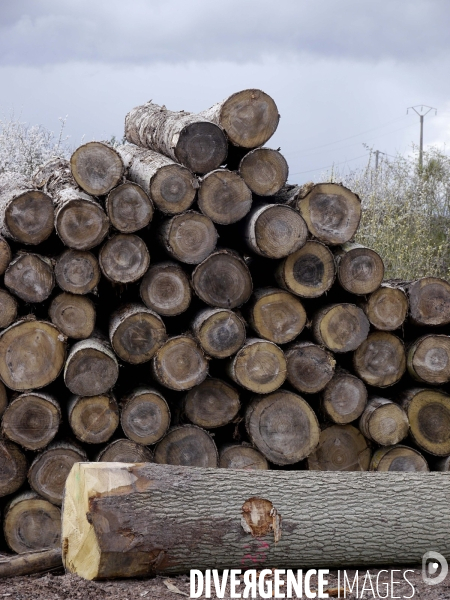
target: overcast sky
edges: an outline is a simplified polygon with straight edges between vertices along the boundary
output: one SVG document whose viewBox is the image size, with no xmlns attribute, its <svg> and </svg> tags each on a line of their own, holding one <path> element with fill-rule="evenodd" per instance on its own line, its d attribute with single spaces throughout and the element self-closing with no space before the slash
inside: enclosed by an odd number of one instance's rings
<svg viewBox="0 0 450 600">
<path fill-rule="evenodd" d="M 438 108 L 437 116 L 432 112 L 425 118 L 425 143 L 445 146 L 450 136 L 450 2 L 446 0 L 391 0 L 377 3 L 364 0 L 77 0 L 2 0 L 0 7 L 0 113 L 8 116 L 12 111 L 24 121 L 58 130 L 60 117 L 68 116 L 66 131 L 74 147 L 82 141 L 122 136 L 124 116 L 131 108 L 150 99 L 175 110 L 200 111 L 240 89 L 254 87 L 263 89 L 275 99 L 281 115 L 280 126 L 268 145 L 282 150 L 290 165 L 290 180 L 301 182 L 316 177 L 333 162 L 341 168 L 352 168 L 368 161 L 364 143 L 385 153 L 407 152 L 419 139 L 419 117 L 405 111 L 410 106 L 423 103 Z"/>
</svg>

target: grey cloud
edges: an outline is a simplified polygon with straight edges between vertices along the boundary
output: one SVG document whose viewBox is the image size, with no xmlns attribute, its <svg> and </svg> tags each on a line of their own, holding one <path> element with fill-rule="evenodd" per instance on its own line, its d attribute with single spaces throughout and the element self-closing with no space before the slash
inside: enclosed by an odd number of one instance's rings
<svg viewBox="0 0 450 600">
<path fill-rule="evenodd" d="M 450 20 L 450 3 L 439 0 L 420 0 L 380 2 L 367 2 L 359 0 L 317 0 L 311 2 L 296 0 L 227 0 L 223 2 L 204 0 L 124 0 L 62 2 L 54 0 L 17 0 L 3 3 L 0 19 L 0 65 L 29 65 L 56 64 L 68 61 L 96 61 L 106 63 L 154 64 L 160 62 L 178 64 L 193 60 L 208 62 L 222 60 L 241 63 L 261 61 L 268 57 L 327 57 L 373 61 L 388 59 L 407 62 L 430 59 L 448 51 L 447 27 Z"/>
</svg>

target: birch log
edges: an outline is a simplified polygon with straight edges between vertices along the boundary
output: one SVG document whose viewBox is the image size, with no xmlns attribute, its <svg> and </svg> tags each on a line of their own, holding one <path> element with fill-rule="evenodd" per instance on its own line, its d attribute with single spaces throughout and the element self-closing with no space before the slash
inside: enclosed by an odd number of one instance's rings
<svg viewBox="0 0 450 600">
<path fill-rule="evenodd" d="M 207 216 L 215 223 L 226 225 L 234 223 L 245 217 L 250 210 L 252 203 L 252 192 L 241 177 L 237 173 L 224 169 L 219 169 L 209 173 L 201 179 L 198 194 L 198 206 L 202 213 Z"/>
<path fill-rule="evenodd" d="M 54 229 L 54 211 L 53 202 L 49 195 L 35 188 L 24 176 L 17 173 L 3 173 L 0 177 L 0 231 L 3 236 L 20 243 L 31 245 L 39 244 L 48 238 Z"/>
<path fill-rule="evenodd" d="M 192 324 L 192 329 L 195 336 L 205 353 L 209 356 L 215 358 L 225 358 L 231 356 L 241 348 L 245 341 L 246 333 L 245 322 L 238 314 L 230 310 L 217 308 L 206 308 L 199 312 L 196 316 Z"/>
<path fill-rule="evenodd" d="M 378 449 L 373 455 L 370 466 L 370 471 L 387 472 L 385 471 L 416 472 L 427 472 L 430 470 L 426 460 L 417 450 L 403 445 L 396 445 Z"/>
<path fill-rule="evenodd" d="M 4 329 L 8 327 L 13 323 L 17 316 L 18 306 L 17 302 L 14 297 L 5 290 L 0 289 L 0 328 Z"/>
<path fill-rule="evenodd" d="M 198 264 L 213 252 L 217 243 L 218 235 L 213 223 L 210 218 L 195 211 L 188 211 L 185 213 L 174 216 L 167 220 L 163 221 L 159 229 L 159 239 L 166 252 L 173 258 L 181 262 L 189 264 Z"/>
<path fill-rule="evenodd" d="M 287 367 L 287 380 L 298 392 L 303 393 L 311 394 L 320 392 L 329 382 L 333 376 L 335 369 L 336 362 L 332 354 L 322 347 L 307 341 L 298 341 L 289 346 L 285 352 Z"/>
<path fill-rule="evenodd" d="M 371 324 L 378 330 L 392 331 L 401 327 L 406 318 L 408 310 L 408 300 L 404 291 L 391 285 L 387 282 L 381 284 L 380 288 L 371 294 L 367 301 L 361 305 Z"/>
<path fill-rule="evenodd" d="M 237 352 L 235 356 L 229 360 L 227 372 L 231 379 L 247 390 L 260 394 L 265 394 L 276 391 L 285 381 L 287 368 L 286 359 L 282 350 L 275 344 L 269 341 L 255 338 L 249 338 L 241 349 Z"/>
<path fill-rule="evenodd" d="M 20 252 L 11 262 L 5 272 L 4 281 L 6 287 L 15 295 L 26 302 L 33 303 L 41 303 L 49 297 L 54 287 L 55 282 L 52 262 L 47 258 L 37 254 Z"/>
<path fill-rule="evenodd" d="M 128 439 L 118 439 L 107 445 L 99 454 L 97 460 L 100 462 L 105 462 L 109 463 L 113 462 L 126 463 L 136 463 L 151 462 L 153 458 L 153 455 L 150 449 L 143 445 L 132 441 Z"/>
<path fill-rule="evenodd" d="M 101 274 L 98 263 L 97 258 L 90 252 L 67 249 L 60 256 L 57 260 L 55 266 L 55 276 L 58 286 L 64 291 L 74 294 L 87 294 L 95 290 L 100 280 Z"/>
<path fill-rule="evenodd" d="M 99 254 L 99 264 L 103 274 L 107 279 L 113 283 L 133 283 L 142 277 L 148 269 L 150 262 L 150 255 L 146 245 L 142 239 L 138 236 L 130 234 L 116 234 L 107 241 L 102 247 Z"/>
<path fill-rule="evenodd" d="M 375 331 L 368 336 L 359 346 L 356 350 L 353 356 L 353 365 L 356 373 L 366 384 L 383 388 L 393 385 L 399 381 L 405 372 L 406 368 L 406 356 L 403 342 L 396 336 L 387 332 L 379 332 Z"/>
<path fill-rule="evenodd" d="M 289 171 L 287 161 L 279 151 L 268 148 L 256 148 L 245 155 L 241 161 L 239 167 L 239 174 L 253 193 L 263 197 L 276 195 L 286 183 Z"/>
<path fill-rule="evenodd" d="M 0 497 L 4 497 L 17 491 L 23 484 L 26 480 L 28 467 L 26 457 L 16 444 L 4 439 L 0 438 Z"/>
<path fill-rule="evenodd" d="M 188 277 L 181 267 L 175 262 L 166 261 L 151 266 L 142 279 L 140 287 L 140 295 L 145 305 L 150 309 L 163 316 L 175 316 L 185 312 L 191 303 L 192 293 L 190 283 Z"/>
<path fill-rule="evenodd" d="M 193 172 L 202 174 L 212 171 L 224 163 L 227 155 L 227 143 L 226 138 L 221 128 L 201 116 L 182 111 L 176 112 L 167 110 L 165 106 L 160 106 L 151 102 L 135 108 L 128 113 L 125 120 L 125 135 L 128 142 L 159 152 L 184 165 Z"/>
<path fill-rule="evenodd" d="M 172 215 L 181 213 L 189 209 L 194 201 L 197 189 L 199 185 L 197 180 L 187 168 L 156 152 L 130 144 L 119 146 L 117 150 L 126 165 L 128 179 L 137 184 L 145 191 L 161 212 Z"/>
<path fill-rule="evenodd" d="M 4 238 L 0 236 L 0 276 L 4 273 L 12 258 L 12 254 L 11 249 L 8 243 Z"/>
<path fill-rule="evenodd" d="M 384 274 L 384 267 L 382 259 L 375 251 L 357 244 L 348 242 L 340 247 L 336 250 L 337 273 L 339 282 L 344 289 L 352 294 L 361 295 L 366 295 L 371 293 L 378 289 L 383 280 Z"/>
<path fill-rule="evenodd" d="M 154 211 L 153 203 L 142 187 L 128 180 L 111 191 L 108 196 L 105 202 L 106 211 L 111 223 L 116 229 L 122 233 L 133 233 L 148 226 L 153 217 Z"/>
<path fill-rule="evenodd" d="M 92 141 L 78 147 L 72 155 L 70 161 L 71 171 L 75 180 L 80 187 L 89 194 L 93 196 L 101 196 L 107 194 L 121 182 L 124 174 L 124 167 L 122 159 L 112 146 L 103 142 Z"/>
<path fill-rule="evenodd" d="M 450 381 L 450 337 L 442 334 L 438 335 L 428 334 L 415 340 L 409 348 L 407 354 L 407 366 L 409 374 L 418 381 L 435 385 L 441 385 Z"/>
<path fill-rule="evenodd" d="M 450 323 L 450 284 L 445 280 L 433 277 L 425 277 L 407 285 L 407 290 L 410 309 L 410 316 L 413 323 L 420 326 L 426 325 L 437 326 L 441 326 Z"/>
<path fill-rule="evenodd" d="M 91 444 L 99 444 L 107 442 L 111 437 L 119 425 L 119 410 L 117 402 L 115 398 L 112 394 L 97 395 L 99 396 L 87 397 L 73 396 L 67 404 L 67 410 L 69 423 L 71 428 L 77 439 L 84 443 Z"/>
<path fill-rule="evenodd" d="M 154 454 L 154 462 L 161 464 L 180 465 L 194 467 L 218 467 L 218 451 L 211 435 L 203 429 L 194 425 L 184 425 L 171 428 L 164 438 L 157 444 Z"/>
<path fill-rule="evenodd" d="M 263 455 L 248 443 L 244 443 L 242 444 L 229 444 L 222 447 L 219 452 L 219 467 L 221 468 L 251 470 L 269 470 L 269 463 Z"/>
<path fill-rule="evenodd" d="M 167 342 L 157 350 L 152 360 L 152 373 L 157 382 L 167 388 L 179 391 L 187 390 L 201 383 L 206 377 L 208 373 L 208 363 L 201 349 L 193 338 L 186 335 L 180 335 L 169 338 Z"/>
<path fill-rule="evenodd" d="M 171 416 L 170 410 L 168 405 L 162 394 L 153 388 L 146 386 L 142 386 L 135 389 L 121 400 L 121 422 L 122 428 L 125 434 L 130 440 L 143 445 L 152 445 L 159 441 L 167 432 L 170 426 Z"/>
<path fill-rule="evenodd" d="M 368 471 L 371 457 L 371 451 L 366 440 L 359 430 L 351 425 L 332 425 L 323 429 L 320 434 L 318 447 L 307 457 L 307 465 L 310 470 L 325 471 Z"/>
<path fill-rule="evenodd" d="M 314 315 L 312 323 L 312 328 L 314 337 L 317 342 L 333 352 L 340 353 L 356 350 L 368 336 L 369 330 L 369 323 L 363 311 L 353 304 L 344 303 L 325 306 Z"/>
<path fill-rule="evenodd" d="M 407 415 L 403 409 L 397 404 L 384 398 L 378 397 L 372 397 L 369 401 L 359 421 L 359 428 L 366 438 L 375 442 L 383 446 L 388 446 L 397 444 L 407 436 L 409 423 Z"/>
<path fill-rule="evenodd" d="M 238 391 L 226 382 L 219 379 L 207 378 L 205 381 L 191 389 L 187 394 L 183 402 L 183 411 L 186 418 L 192 423 L 200 427 L 211 429 L 226 425 L 235 419 L 241 406 Z"/>
<path fill-rule="evenodd" d="M 94 330 L 96 315 L 94 304 L 88 297 L 66 293 L 64 292 L 54 298 L 49 308 L 49 316 L 53 324 L 67 337 L 75 339 L 84 339 L 90 337 Z"/>
</svg>

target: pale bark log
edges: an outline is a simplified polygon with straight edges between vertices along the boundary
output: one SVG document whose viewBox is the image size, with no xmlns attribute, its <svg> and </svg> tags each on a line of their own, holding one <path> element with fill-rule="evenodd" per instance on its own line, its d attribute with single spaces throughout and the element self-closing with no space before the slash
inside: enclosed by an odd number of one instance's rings
<svg viewBox="0 0 450 600">
<path fill-rule="evenodd" d="M 154 209 L 152 201 L 142 187 L 134 183 L 127 181 L 114 189 L 110 192 L 105 202 L 105 206 L 106 212 L 113 226 L 122 233 L 133 233 L 148 226 L 154 216 Z"/>
<path fill-rule="evenodd" d="M 62 557 L 60 548 L 54 548 L 56 549 L 33 551 L 0 559 L 0 578 L 8 578 L 35 574 L 49 571 L 62 566 Z"/>
<path fill-rule="evenodd" d="M 398 382 L 406 371 L 406 355 L 403 342 L 396 336 L 388 332 L 373 332 L 362 342 L 356 350 L 353 356 L 353 365 L 356 373 L 366 384 L 383 388 L 393 385 Z"/>
<path fill-rule="evenodd" d="M 372 293 L 367 301 L 361 305 L 371 324 L 378 330 L 392 331 L 401 327 L 405 320 L 408 312 L 408 300 L 406 294 L 402 289 L 393 287 L 390 283 L 384 282 L 379 289 Z"/>
<path fill-rule="evenodd" d="M 371 293 L 378 289 L 383 280 L 384 274 L 384 265 L 380 256 L 373 250 L 354 243 L 347 242 L 338 248 L 335 253 L 337 266 L 337 273 L 339 282 L 344 289 L 352 294 L 361 295 L 366 295 Z"/>
<path fill-rule="evenodd" d="M 70 161 L 71 171 L 75 180 L 80 187 L 89 194 L 93 196 L 101 196 L 107 194 L 121 182 L 124 174 L 124 167 L 122 159 L 112 146 L 106 143 L 93 141 L 79 146 L 72 155 Z"/>
<path fill-rule="evenodd" d="M 200 113 L 200 115 L 220 126 L 225 132 L 229 140 L 233 145 L 251 149 L 261 146 L 266 143 L 274 133 L 278 125 L 280 116 L 274 100 L 266 93 L 257 89 L 247 89 L 235 93 L 223 101 Z"/>
<path fill-rule="evenodd" d="M 151 462 L 153 459 L 153 455 L 150 449 L 143 445 L 132 441 L 128 439 L 119 439 L 112 442 L 103 449 L 99 454 L 97 458 L 97 462 L 105 462 L 109 463 L 113 462 L 124 463 L 136 463 Z"/>
<path fill-rule="evenodd" d="M 163 316 L 175 316 L 185 312 L 191 303 L 192 293 L 190 283 L 188 277 L 181 267 L 176 263 L 168 261 L 152 265 L 142 279 L 140 287 L 140 293 L 142 300 L 147 307 L 159 314 Z"/>
<path fill-rule="evenodd" d="M 109 337 L 112 347 L 120 359 L 132 364 L 138 364 L 149 361 L 160 347 L 166 342 L 167 338 L 165 324 L 159 315 L 143 305 L 136 303 L 123 306 L 110 317 Z"/>
<path fill-rule="evenodd" d="M 239 167 L 239 174 L 253 193 L 263 197 L 276 195 L 286 183 L 289 171 L 287 161 L 279 151 L 268 148 L 256 148 L 245 155 L 241 161 Z"/>
<path fill-rule="evenodd" d="M 316 241 L 308 241 L 304 246 L 281 261 L 275 272 L 275 277 L 279 285 L 285 289 L 301 297 L 310 298 L 315 298 L 320 296 L 329 290 L 333 284 L 336 276 L 336 269 L 333 255 L 326 245 Z"/>
<path fill-rule="evenodd" d="M 0 289 L 0 328 L 7 328 L 13 323 L 17 316 L 18 304 L 14 297 L 5 290 Z"/>
<path fill-rule="evenodd" d="M 140 186 L 148 195 L 160 211 L 166 214 L 179 214 L 189 209 L 194 201 L 199 184 L 197 180 L 187 168 L 156 152 L 130 144 L 126 144 L 117 148 L 127 168 L 127 175 L 130 180 Z"/>
<path fill-rule="evenodd" d="M 183 111 L 177 112 L 167 110 L 165 106 L 156 105 L 150 101 L 144 105 L 135 108 L 127 114 L 125 121 L 125 135 L 128 142 L 159 152 L 184 165 L 194 173 L 207 173 L 215 169 L 225 162 L 227 154 L 227 142 L 224 134 L 220 127 L 201 116 Z"/>
<path fill-rule="evenodd" d="M 240 408 L 239 394 L 237 390 L 227 383 L 219 379 L 208 378 L 203 382 L 189 391 L 183 401 L 183 411 L 186 418 L 192 423 L 200 427 L 210 429 L 225 426 L 236 418 Z"/>
<path fill-rule="evenodd" d="M 179 391 L 188 390 L 202 382 L 206 377 L 208 373 L 208 363 L 201 348 L 197 344 L 193 338 L 185 335 L 170 337 L 162 347 L 158 349 L 152 360 L 152 375 L 160 384 L 167 388 Z"/>
<path fill-rule="evenodd" d="M 71 428 L 77 439 L 84 443 L 91 444 L 98 444 L 107 442 L 111 437 L 119 425 L 119 409 L 115 397 L 111 394 L 98 395 L 100 396 L 87 397 L 73 396 L 67 404 L 68 420 Z"/>
<path fill-rule="evenodd" d="M 200 188 L 198 192 L 198 205 L 201 212 L 207 216 L 215 223 L 226 225 L 238 222 L 248 214 L 252 205 L 252 192 L 241 177 L 237 173 L 224 169 L 220 169 L 209 173 L 200 180 Z"/>
<path fill-rule="evenodd" d="M 308 456 L 307 463 L 309 470 L 326 471 L 368 471 L 371 457 L 371 452 L 366 440 L 359 430 L 351 425 L 339 425 L 335 424 L 325 428 L 321 431 L 318 445 L 314 452 Z"/>
<path fill-rule="evenodd" d="M 28 450 L 40 450 L 49 444 L 55 436 L 61 423 L 61 409 L 55 398 L 43 392 L 31 392 L 20 395 L 12 400 L 3 415 L 1 427 L 4 436 Z"/>
<path fill-rule="evenodd" d="M 420 564 L 424 553 L 433 547 L 447 557 L 450 553 L 450 524 L 441 516 L 447 512 L 450 480 L 440 473 L 330 473 L 267 471 L 206 470 L 159 465 L 100 465 L 96 463 L 77 465 L 68 479 L 62 530 L 65 566 L 68 571 L 89 579 L 147 576 L 153 573 L 188 573 L 190 569 L 231 568 L 292 568 L 294 564 L 307 568 L 343 568 L 351 564 L 363 566 Z M 334 543 L 322 543 L 329 538 L 332 523 Z M 214 490 L 214 510 L 211 510 L 211 490 Z M 136 543 L 130 547 L 130 535 Z M 428 524 L 424 528 L 424 514 Z"/>
<path fill-rule="evenodd" d="M 0 276 L 4 273 L 12 258 L 12 254 L 11 249 L 8 243 L 4 238 L 0 236 Z"/>
<path fill-rule="evenodd" d="M 287 348 L 285 355 L 287 363 L 287 380 L 298 392 L 303 393 L 311 394 L 320 392 L 329 382 L 333 376 L 335 369 L 336 362 L 332 354 L 320 346 L 308 341 L 303 341 L 295 343 Z"/>
<path fill-rule="evenodd" d="M 96 315 L 94 304 L 88 297 L 66 293 L 64 292 L 54 298 L 49 308 L 49 316 L 53 324 L 57 326 L 62 333 L 69 338 L 78 339 L 84 339 L 90 337 L 94 330 Z"/>
<path fill-rule="evenodd" d="M 41 303 L 49 297 L 55 285 L 55 281 L 52 262 L 48 258 L 32 253 L 19 252 L 17 256 L 12 260 L 5 272 L 4 281 L 6 287 L 15 295 L 26 302 L 33 303 Z"/>
<path fill-rule="evenodd" d="M 368 398 L 368 393 L 365 384 L 358 378 L 344 370 L 339 369 L 323 390 L 321 400 L 321 408 L 326 418 L 337 424 L 347 424 L 359 418 L 363 412 L 367 404 Z"/>
<path fill-rule="evenodd" d="M 286 359 L 283 352 L 277 345 L 270 341 L 253 338 L 249 338 L 244 345 L 229 362 L 227 372 L 231 379 L 246 389 L 259 394 L 265 394 L 273 392 L 279 388 L 285 381 L 287 368 Z"/>
<path fill-rule="evenodd" d="M 205 353 L 214 358 L 225 358 L 231 356 L 241 348 L 245 341 L 246 335 L 245 321 L 237 314 L 230 310 L 218 308 L 206 308 L 199 312 L 196 316 L 192 324 L 192 329 L 195 336 Z"/>
<path fill-rule="evenodd" d="M 203 429 L 194 425 L 185 425 L 171 428 L 164 438 L 157 444 L 154 454 L 154 462 L 160 464 L 178 465 L 182 466 L 210 468 L 218 467 L 218 451 L 211 435 Z"/>
<path fill-rule="evenodd" d="M 246 428 L 250 439 L 256 447 L 270 462 L 280 465 L 294 464 L 302 460 L 311 454 L 318 445 L 320 432 L 317 417 L 311 408 L 303 398 L 296 394 L 283 390 L 268 395 L 256 397 L 248 407 L 246 412 L 245 419 Z"/>
<path fill-rule="evenodd" d="M 57 260 L 55 266 L 55 275 L 58 286 L 64 291 L 75 294 L 86 294 L 94 292 L 100 280 L 101 274 L 97 258 L 90 252 L 67 249 L 63 253 Z"/>
<path fill-rule="evenodd" d="M 150 262 L 150 255 L 146 245 L 140 237 L 130 234 L 116 234 L 107 241 L 102 247 L 99 254 L 99 264 L 103 274 L 107 279 L 113 283 L 132 283 L 143 277 L 149 266 Z"/>
<path fill-rule="evenodd" d="M 417 339 L 409 348 L 407 354 L 407 366 L 409 374 L 418 381 L 435 385 L 440 385 L 450 381 L 450 337 L 446 335 L 438 335 L 428 334 Z"/>
<path fill-rule="evenodd" d="M 348 352 L 357 349 L 368 336 L 370 325 L 363 311 L 353 304 L 344 303 L 325 306 L 316 313 L 313 318 L 312 325 L 313 334 L 317 342 L 332 351 L 338 353 Z"/>
<path fill-rule="evenodd" d="M 437 456 L 445 456 L 450 455 L 450 396 L 438 389 L 413 388 L 402 393 L 399 400 L 408 417 L 411 436 L 419 447 L 430 454 Z"/>
<path fill-rule="evenodd" d="M 15 323 L 0 333 L 0 376 L 3 382 L 11 389 L 21 391 L 41 388 L 51 383 L 60 373 L 64 364 L 66 352 L 66 343 L 65 338 L 54 325 L 47 322 L 31 319 L 25 319 Z"/>
<path fill-rule="evenodd" d="M 92 337 L 76 343 L 71 349 L 68 355 L 64 370 L 64 380 L 67 387 L 74 395 L 87 396 L 95 396 L 103 394 L 113 388 L 117 380 L 119 369 L 117 360 L 109 345 L 104 340 L 97 337 Z"/>
<path fill-rule="evenodd" d="M 144 445 L 151 445 L 157 443 L 167 432 L 170 426 L 171 416 L 170 410 L 168 405 L 162 394 L 153 388 L 146 386 L 142 386 L 135 389 L 129 394 L 121 400 L 121 416 L 120 418 L 123 431 L 128 438 L 134 442 Z"/>
<path fill-rule="evenodd" d="M 262 288 L 255 290 L 252 302 L 249 307 L 249 324 L 260 337 L 278 344 L 284 344 L 290 342 L 300 335 L 306 325 L 307 317 L 305 309 L 301 303 L 297 298 L 286 291 L 275 288 Z"/>
<path fill-rule="evenodd" d="M 54 211 L 53 202 L 49 195 L 34 188 L 33 184 L 20 174 L 14 173 L 5 173 L 0 176 L 0 231 L 2 235 L 17 242 L 25 244 L 34 245 L 41 243 L 49 237 L 53 230 L 54 224 Z"/>
<path fill-rule="evenodd" d="M 61 541 L 61 510 L 32 491 L 27 491 L 18 495 L 11 500 L 5 509 L 4 524 L 3 528 L 6 542 L 12 551 L 22 554 L 32 551 L 48 549 L 60 549 Z"/>
<path fill-rule="evenodd" d="M 107 234 L 109 226 L 109 221 L 99 202 L 79 188 L 71 173 L 69 162 L 63 159 L 52 159 L 38 170 L 34 176 L 34 183 L 39 188 L 43 188 L 53 199 L 55 207 L 55 227 L 58 234 L 65 245 L 76 250 L 88 250 L 100 244 Z"/>
<path fill-rule="evenodd" d="M 240 444 L 230 444 L 222 447 L 219 451 L 219 467 L 222 468 L 246 470 L 268 470 L 269 466 L 268 462 L 262 454 L 248 443 L 244 443 Z"/>
<path fill-rule="evenodd" d="M 397 404 L 384 398 L 378 397 L 372 397 L 369 401 L 359 421 L 359 428 L 365 437 L 383 446 L 389 446 L 397 444 L 407 436 L 409 424 L 407 415 L 403 409 Z"/>
<path fill-rule="evenodd" d="M 252 251 L 267 258 L 276 259 L 282 258 L 294 253 L 306 244 L 308 233 L 307 227 L 304 220 L 299 213 L 287 205 L 265 204 L 252 210 L 247 220 L 245 236 L 247 244 Z"/>
<path fill-rule="evenodd" d="M 450 324 L 450 284 L 445 280 L 433 277 L 425 277 L 407 285 L 407 291 L 409 300 L 410 312 L 410 316 L 413 323 L 420 326 L 425 325 L 440 326 Z"/>
<path fill-rule="evenodd" d="M 207 304 L 214 307 L 233 309 L 242 305 L 250 298 L 252 291 L 252 281 L 250 272 L 246 264 L 238 254 L 230 250 L 223 249 L 215 252 L 209 256 L 195 268 L 192 274 L 192 285 L 197 296 Z"/>
<path fill-rule="evenodd" d="M 163 247 L 170 256 L 181 262 L 189 264 L 198 264 L 204 260 L 215 250 L 218 238 L 218 234 L 214 225 L 210 218 L 200 213 L 190 210 L 185 213 L 175 216 L 162 222 L 158 234 L 159 239 Z"/>
<path fill-rule="evenodd" d="M 405 472 L 427 472 L 430 470 L 426 460 L 417 450 L 403 445 L 395 445 L 378 449 L 373 455 L 370 466 L 371 471 L 385 472 L 389 471 L 392 472 L 396 471 Z"/>
<path fill-rule="evenodd" d="M 84 451 L 79 447 L 67 442 L 55 442 L 37 455 L 30 467 L 28 474 L 28 480 L 32 489 L 43 498 L 56 505 L 61 505 L 63 497 L 64 487 L 68 474 L 75 463 L 86 461 L 87 457 Z"/>
<path fill-rule="evenodd" d="M 16 444 L 0 438 L 0 497 L 6 496 L 15 492 L 21 487 L 26 480 L 28 467 L 27 460 L 25 456 Z"/>
</svg>

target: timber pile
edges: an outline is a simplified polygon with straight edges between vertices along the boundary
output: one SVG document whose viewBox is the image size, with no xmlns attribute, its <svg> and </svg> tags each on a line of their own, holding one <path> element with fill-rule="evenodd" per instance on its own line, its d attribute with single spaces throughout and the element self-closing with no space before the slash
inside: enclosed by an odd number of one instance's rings
<svg viewBox="0 0 450 600">
<path fill-rule="evenodd" d="M 325 471 L 409 471 L 450 470 L 450 346 L 450 284 L 431 276 L 414 282 L 383 282 L 384 266 L 379 254 L 352 242 L 360 222 L 361 202 L 353 192 L 335 183 L 287 185 L 288 166 L 280 151 L 264 146 L 277 127 L 279 116 L 274 100 L 259 90 L 244 90 L 200 114 L 169 111 L 150 102 L 131 111 L 126 118 L 126 144 L 115 147 L 93 141 L 78 148 L 69 161 L 54 159 L 39 169 L 31 182 L 6 173 L 0 177 L 0 272 L 4 275 L 0 298 L 0 415 L 0 489 L 5 541 L 18 554 L 60 545 L 60 509 L 65 481 L 73 464 L 82 461 L 153 462 L 172 465 L 250 469 L 292 468 Z"/>
</svg>

